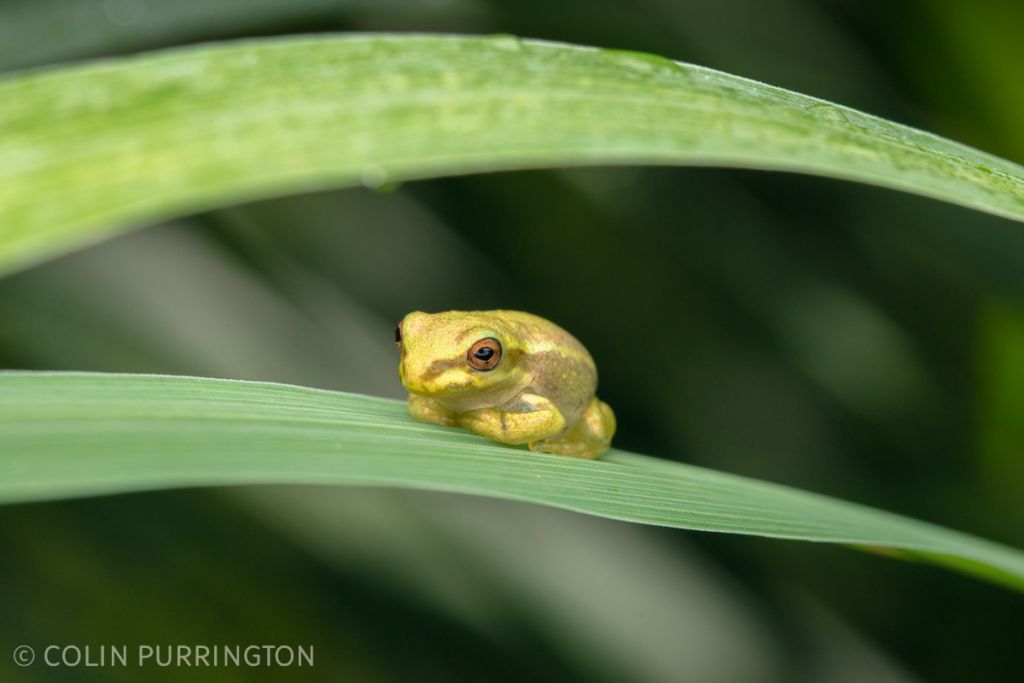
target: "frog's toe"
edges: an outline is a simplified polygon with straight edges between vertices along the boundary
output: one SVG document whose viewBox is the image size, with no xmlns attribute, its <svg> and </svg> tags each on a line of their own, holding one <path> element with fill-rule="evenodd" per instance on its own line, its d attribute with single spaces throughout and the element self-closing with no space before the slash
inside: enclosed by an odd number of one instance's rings
<svg viewBox="0 0 1024 683">
<path fill-rule="evenodd" d="M 408 407 L 410 416 L 414 419 L 430 422 L 445 426 L 455 426 L 457 421 L 457 415 L 434 400 L 430 398 L 413 394 L 410 394 L 408 401 Z"/>
<path fill-rule="evenodd" d="M 555 454 L 586 459 L 595 459 L 603 453 L 604 448 L 596 448 L 592 445 L 578 439 L 570 439 L 562 437 L 530 442 L 529 447 L 531 451 Z"/>
</svg>

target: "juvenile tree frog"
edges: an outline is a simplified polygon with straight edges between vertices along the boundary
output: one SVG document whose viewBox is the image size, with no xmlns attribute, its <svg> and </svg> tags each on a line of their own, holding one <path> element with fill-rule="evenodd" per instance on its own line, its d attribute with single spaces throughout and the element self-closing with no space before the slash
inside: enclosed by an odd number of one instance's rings
<svg viewBox="0 0 1024 683">
<path fill-rule="evenodd" d="M 594 459 L 607 450 L 617 425 L 611 408 L 595 396 L 597 377 L 596 366 L 585 347 L 565 330 L 541 317 L 519 311 L 495 310 L 466 312 L 452 311 L 433 314 L 410 312 L 395 329 L 395 341 L 401 355 L 399 375 L 409 393 L 409 409 L 411 417 L 443 425 L 461 427 L 505 444 L 527 444 L 531 450 Z"/>
</svg>

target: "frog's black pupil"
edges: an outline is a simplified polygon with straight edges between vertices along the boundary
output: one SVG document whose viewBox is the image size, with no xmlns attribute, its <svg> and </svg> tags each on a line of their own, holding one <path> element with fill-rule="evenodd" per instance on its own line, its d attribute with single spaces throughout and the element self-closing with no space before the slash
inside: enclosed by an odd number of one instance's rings
<svg viewBox="0 0 1024 683">
<path fill-rule="evenodd" d="M 479 349 L 475 352 L 475 356 L 479 359 L 485 361 L 489 360 L 494 354 L 494 350 L 488 347 L 484 347 Z"/>
<path fill-rule="evenodd" d="M 394 330 L 394 340 L 396 344 L 400 344 L 402 342 L 401 327 L 399 324 Z"/>
</svg>

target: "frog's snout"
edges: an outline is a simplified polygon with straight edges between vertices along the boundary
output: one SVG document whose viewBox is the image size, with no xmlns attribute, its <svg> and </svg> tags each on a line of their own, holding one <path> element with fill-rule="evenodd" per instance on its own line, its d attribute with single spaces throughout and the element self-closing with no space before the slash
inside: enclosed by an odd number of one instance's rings
<svg viewBox="0 0 1024 683">
<path fill-rule="evenodd" d="M 415 343 L 414 341 L 422 330 L 428 319 L 429 315 L 419 311 L 415 311 L 406 315 L 395 329 L 395 341 L 399 350 L 399 376 L 403 386 L 411 392 L 422 391 L 422 387 L 415 387 L 413 381 L 418 375 L 410 356 L 409 351 L 410 343 Z"/>
<path fill-rule="evenodd" d="M 408 356 L 404 348 L 400 352 L 400 357 L 398 371 L 400 380 L 405 388 L 411 391 L 414 389 L 410 385 L 410 379 L 415 377 L 415 372 L 410 372 Z"/>
<path fill-rule="evenodd" d="M 423 393 L 423 387 L 416 382 L 417 374 L 415 366 L 405 348 L 401 348 L 398 371 L 399 377 L 401 382 L 406 389 L 412 393 Z"/>
</svg>

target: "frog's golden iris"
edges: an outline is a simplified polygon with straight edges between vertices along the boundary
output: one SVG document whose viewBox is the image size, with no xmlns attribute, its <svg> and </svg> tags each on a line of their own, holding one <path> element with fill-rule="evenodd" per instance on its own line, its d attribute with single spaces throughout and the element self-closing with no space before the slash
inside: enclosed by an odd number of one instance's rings
<svg viewBox="0 0 1024 683">
<path fill-rule="evenodd" d="M 471 368 L 480 371 L 489 371 L 494 369 L 498 364 L 502 357 L 502 349 L 499 341 L 492 338 L 485 338 L 474 343 L 469 349 L 467 353 L 467 361 Z"/>
<path fill-rule="evenodd" d="M 467 312 L 455 311 L 433 314 L 410 312 L 395 329 L 395 341 L 401 353 L 399 375 L 409 393 L 409 410 L 413 418 L 464 428 L 504 443 L 529 445 L 531 450 L 595 459 L 608 448 L 615 431 L 615 417 L 608 405 L 596 398 L 597 374 L 592 358 L 579 341 L 557 325 L 530 313 L 497 310 Z"/>
</svg>

